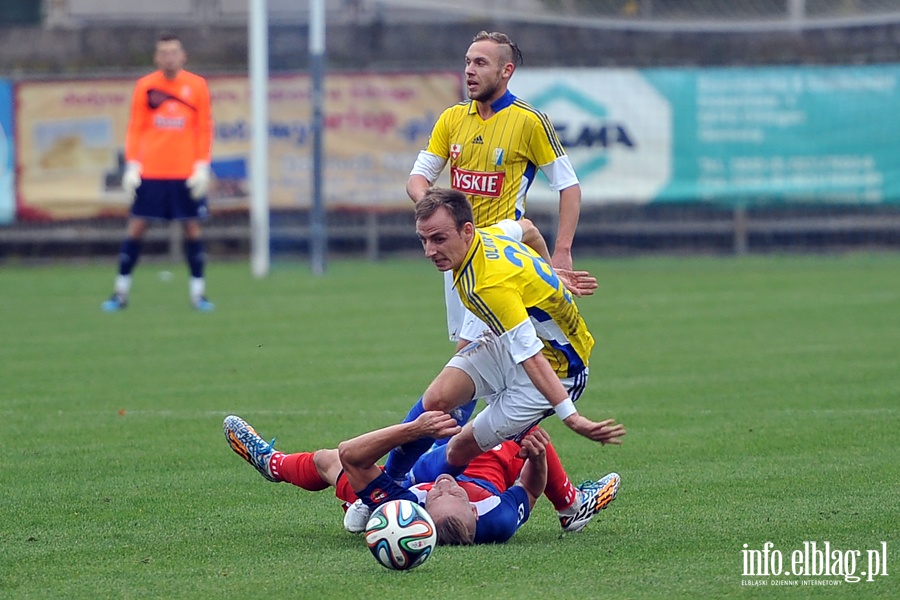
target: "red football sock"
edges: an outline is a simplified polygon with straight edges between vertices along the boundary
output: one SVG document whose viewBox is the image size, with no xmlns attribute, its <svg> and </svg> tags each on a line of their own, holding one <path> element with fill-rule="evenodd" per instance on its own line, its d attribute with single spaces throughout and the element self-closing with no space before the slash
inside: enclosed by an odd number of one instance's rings
<svg viewBox="0 0 900 600">
<path fill-rule="evenodd" d="M 335 485 L 335 496 L 339 499 L 349 504 L 355 502 L 358 498 L 349 483 L 345 474 L 342 469 L 337 479 Z"/>
<path fill-rule="evenodd" d="M 576 499 L 577 491 L 570 481 L 552 444 L 548 444 L 546 448 L 546 457 L 548 469 L 547 482 L 544 494 L 553 505 L 556 510 L 559 511 L 570 507 Z"/>
<path fill-rule="evenodd" d="M 312 452 L 303 452 L 302 453 L 288 454 L 276 453 L 271 457 L 270 467 L 273 474 L 282 480 L 309 491 L 318 491 L 328 488 L 330 484 L 322 479 L 315 466 Z"/>
</svg>

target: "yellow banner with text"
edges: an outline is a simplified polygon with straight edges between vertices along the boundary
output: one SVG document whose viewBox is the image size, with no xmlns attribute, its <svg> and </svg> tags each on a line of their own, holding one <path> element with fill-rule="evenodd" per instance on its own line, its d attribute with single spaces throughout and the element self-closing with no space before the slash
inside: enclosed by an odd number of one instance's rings
<svg viewBox="0 0 900 600">
<path fill-rule="evenodd" d="M 124 144 L 133 80 L 103 80 L 20 82 L 16 88 L 16 115 L 19 218 L 69 219 L 125 214 L 131 202 L 121 190 Z M 424 147 L 440 111 L 461 99 L 461 81 L 458 73 L 441 72 L 416 74 L 329 74 L 323 94 L 323 195 L 326 208 L 392 209 L 408 206 L 404 185 L 418 151 Z M 272 208 L 305 208 L 311 205 L 313 177 L 311 82 L 307 75 L 284 75 L 269 79 L 268 131 L 269 203 Z M 211 211 L 248 208 L 252 129 L 249 81 L 244 77 L 209 77 L 215 130 L 212 158 L 213 183 L 209 199 Z"/>
</svg>

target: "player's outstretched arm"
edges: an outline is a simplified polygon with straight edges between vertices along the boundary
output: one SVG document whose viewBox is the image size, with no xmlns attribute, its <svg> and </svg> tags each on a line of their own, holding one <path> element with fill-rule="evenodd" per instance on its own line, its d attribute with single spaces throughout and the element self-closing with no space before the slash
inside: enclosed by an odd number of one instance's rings
<svg viewBox="0 0 900 600">
<path fill-rule="evenodd" d="M 382 472 L 375 463 L 395 447 L 425 437 L 439 439 L 452 436 L 462 429 L 451 416 L 441 411 L 427 411 L 411 422 L 398 424 L 373 431 L 343 442 L 338 447 L 339 458 L 351 486 L 354 490 L 362 490 Z"/>
<path fill-rule="evenodd" d="M 572 246 L 577 225 L 580 216 L 581 194 L 581 186 L 577 184 L 559 191 L 559 226 L 551 264 L 557 269 L 573 270 Z"/>
<path fill-rule="evenodd" d="M 604 445 L 609 444 L 622 445 L 622 438 L 627 432 L 622 424 L 615 422 L 615 419 L 607 419 L 599 422 L 595 422 L 575 412 L 563 421 L 571 429 L 577 433 L 594 441 L 597 441 Z"/>
<path fill-rule="evenodd" d="M 579 414 L 568 394 L 547 360 L 541 353 L 541 351 L 521 363 L 531 381 L 550 403 L 564 424 L 577 433 L 594 441 L 598 441 L 604 444 L 622 444 L 621 438 L 627 433 L 621 424 L 615 423 L 614 419 L 609 419 L 599 422 L 595 422 Z"/>
<path fill-rule="evenodd" d="M 593 295 L 598 288 L 597 279 L 591 275 L 588 271 L 582 271 L 559 269 L 554 269 L 568 291 L 577 297 Z"/>
</svg>

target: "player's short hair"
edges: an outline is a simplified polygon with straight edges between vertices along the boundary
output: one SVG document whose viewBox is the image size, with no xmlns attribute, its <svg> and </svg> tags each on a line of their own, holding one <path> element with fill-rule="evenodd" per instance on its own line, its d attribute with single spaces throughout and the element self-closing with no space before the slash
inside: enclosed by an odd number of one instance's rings
<svg viewBox="0 0 900 600">
<path fill-rule="evenodd" d="M 474 544 L 475 530 L 474 524 L 469 520 L 465 519 L 460 515 L 446 515 L 441 518 L 435 520 L 435 526 L 437 537 L 437 543 L 440 545 L 470 545 Z"/>
<path fill-rule="evenodd" d="M 164 42 L 176 41 L 181 43 L 181 39 L 176 33 L 169 31 L 164 31 L 159 33 L 156 39 L 157 43 Z"/>
<path fill-rule="evenodd" d="M 416 221 L 428 219 L 441 207 L 447 209 L 455 223 L 457 230 L 461 229 L 466 222 L 474 223 L 474 219 L 472 207 L 466 195 L 457 190 L 433 187 L 428 189 L 420 200 L 416 203 L 415 212 Z"/>
<path fill-rule="evenodd" d="M 517 66 L 523 64 L 523 56 L 521 51 L 517 45 L 507 34 L 500 32 L 490 32 L 483 30 L 474 35 L 473 42 L 486 41 L 491 41 L 505 48 L 506 55 L 503 57 L 505 62 L 510 62 Z"/>
</svg>

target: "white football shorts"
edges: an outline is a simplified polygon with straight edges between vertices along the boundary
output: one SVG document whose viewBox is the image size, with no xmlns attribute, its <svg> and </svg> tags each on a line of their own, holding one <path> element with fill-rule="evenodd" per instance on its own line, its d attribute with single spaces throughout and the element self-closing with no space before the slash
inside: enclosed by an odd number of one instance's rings
<svg viewBox="0 0 900 600">
<path fill-rule="evenodd" d="M 473 420 L 474 436 L 481 450 L 486 451 L 505 440 L 521 440 L 532 427 L 554 412 L 551 404 L 534 385 L 523 367 L 516 363 L 495 334 L 488 332 L 480 336 L 451 358 L 447 366 L 458 368 L 467 373 L 476 385 L 475 398 L 482 398 L 487 405 Z M 588 368 L 577 375 L 560 380 L 574 402 L 579 398 L 585 387 L 588 376 Z"/>
</svg>

